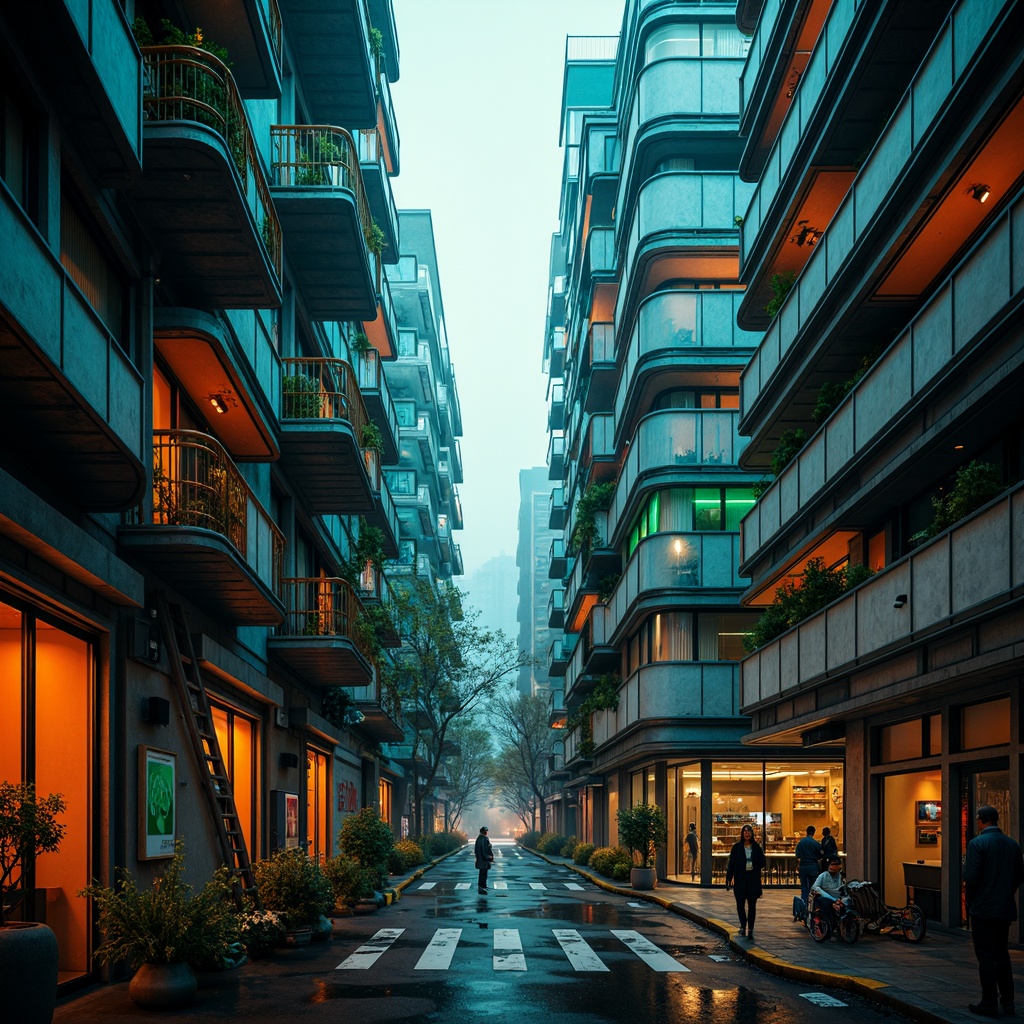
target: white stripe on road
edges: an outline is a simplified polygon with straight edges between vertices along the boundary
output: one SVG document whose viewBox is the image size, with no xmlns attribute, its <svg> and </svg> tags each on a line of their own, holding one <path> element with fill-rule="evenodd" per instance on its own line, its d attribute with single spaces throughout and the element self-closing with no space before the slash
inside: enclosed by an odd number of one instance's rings
<svg viewBox="0 0 1024 1024">
<path fill-rule="evenodd" d="M 420 890 L 429 890 L 435 887 L 436 883 L 432 882 L 427 882 L 422 884 L 417 888 Z"/>
<path fill-rule="evenodd" d="M 335 969 L 339 970 L 365 970 L 372 966 L 376 961 L 392 944 L 404 930 L 402 927 L 397 929 L 379 929 L 370 940 L 360 947 Z"/>
<path fill-rule="evenodd" d="M 641 908 L 645 906 L 645 904 L 638 902 L 628 902 L 627 905 L 631 907 L 637 908 Z"/>
<path fill-rule="evenodd" d="M 495 929 L 493 938 L 494 952 L 492 959 L 492 967 L 494 971 L 526 971 L 526 964 L 518 929 Z"/>
<path fill-rule="evenodd" d="M 462 929 L 456 928 L 450 929 L 442 928 L 436 930 L 431 941 L 414 967 L 415 970 L 448 970 L 461 935 Z"/>
<path fill-rule="evenodd" d="M 471 883 L 457 883 L 455 887 L 456 890 L 465 890 L 471 887 Z"/>
<path fill-rule="evenodd" d="M 493 889 L 498 890 L 507 890 L 507 883 L 505 882 L 497 881 L 492 884 Z"/>
<path fill-rule="evenodd" d="M 800 997 L 805 999 L 818 1006 L 827 1007 L 845 1007 L 849 1005 L 825 993 L 815 992 L 809 993 L 801 993 Z"/>
<path fill-rule="evenodd" d="M 577 972 L 588 971 L 601 971 L 606 972 L 610 969 L 602 962 L 588 944 L 583 940 L 578 931 L 570 929 L 552 929 L 553 933 L 566 955 L 570 963 Z"/>
<path fill-rule="evenodd" d="M 689 972 L 689 968 L 681 964 L 670 955 L 652 943 L 638 932 L 630 930 L 613 930 L 612 934 L 618 938 L 642 960 L 655 971 L 660 973 L 671 972 Z"/>
<path fill-rule="evenodd" d="M 585 890 L 583 886 L 577 883 L 573 882 L 564 883 L 567 889 L 581 891 Z"/>
<path fill-rule="evenodd" d="M 530 883 L 530 888 L 534 890 L 546 890 L 547 886 L 542 883 Z"/>
</svg>

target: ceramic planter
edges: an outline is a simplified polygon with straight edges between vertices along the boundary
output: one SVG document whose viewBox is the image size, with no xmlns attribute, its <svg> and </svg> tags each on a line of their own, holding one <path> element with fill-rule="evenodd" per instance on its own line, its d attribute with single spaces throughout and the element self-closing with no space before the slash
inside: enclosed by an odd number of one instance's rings
<svg viewBox="0 0 1024 1024">
<path fill-rule="evenodd" d="M 10 923 L 0 929 L 0 989 L 2 993 L 4 1018 L 24 1024 L 50 1024 L 55 1007 L 58 971 L 58 947 L 55 935 L 46 925 L 35 923 Z"/>
<path fill-rule="evenodd" d="M 656 868 L 636 867 L 632 867 L 630 873 L 630 883 L 633 888 L 639 890 L 653 890 L 657 884 L 657 873 Z"/>
<path fill-rule="evenodd" d="M 179 1008 L 189 1004 L 193 999 L 197 990 L 197 982 L 195 976 L 186 962 L 171 964 L 143 964 L 133 977 L 129 985 L 129 995 L 136 1005 L 146 1009 L 170 1009 Z"/>
</svg>

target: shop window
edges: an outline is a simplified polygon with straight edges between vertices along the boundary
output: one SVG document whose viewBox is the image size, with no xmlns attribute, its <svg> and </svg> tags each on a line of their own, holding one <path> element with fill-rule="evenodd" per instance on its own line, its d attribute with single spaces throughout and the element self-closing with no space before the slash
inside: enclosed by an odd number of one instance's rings
<svg viewBox="0 0 1024 1024">
<path fill-rule="evenodd" d="M 965 706 L 960 709 L 960 729 L 961 751 L 1008 744 L 1010 740 L 1010 699 L 1007 697 L 983 703 Z"/>
<path fill-rule="evenodd" d="M 879 730 L 879 763 L 890 763 L 919 758 L 924 754 L 923 744 L 922 719 L 916 718 L 912 720 L 883 727 Z"/>
<path fill-rule="evenodd" d="M 940 713 L 928 716 L 927 722 L 929 741 L 929 754 L 934 756 L 942 753 L 942 717 Z"/>
<path fill-rule="evenodd" d="M 211 708 L 215 730 L 234 798 L 240 828 L 246 843 L 250 857 L 254 857 L 257 845 L 255 808 L 259 806 L 258 786 L 259 774 L 257 760 L 257 722 L 224 704 L 212 703 Z"/>
<path fill-rule="evenodd" d="M 331 854 L 330 847 L 329 814 L 330 792 L 328 778 L 328 755 L 318 750 L 307 748 L 307 819 L 306 848 L 309 856 L 322 861 Z"/>
<path fill-rule="evenodd" d="M 381 819 L 390 824 L 392 820 L 393 806 L 393 788 L 391 782 L 382 778 L 378 784 L 378 799 Z"/>
</svg>

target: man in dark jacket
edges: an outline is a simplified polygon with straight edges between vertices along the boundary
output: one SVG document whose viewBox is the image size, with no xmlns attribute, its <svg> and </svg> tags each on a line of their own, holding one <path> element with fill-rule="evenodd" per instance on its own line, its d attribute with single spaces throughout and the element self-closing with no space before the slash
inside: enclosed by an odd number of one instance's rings
<svg viewBox="0 0 1024 1024">
<path fill-rule="evenodd" d="M 982 994 L 981 1001 L 968 1007 L 972 1013 L 995 1018 L 999 1013 L 997 997 L 1006 1013 L 1014 1012 L 1014 985 L 1008 947 L 1008 935 L 1011 922 L 1017 919 L 1016 893 L 1024 878 L 1024 859 L 1019 844 L 998 828 L 998 812 L 994 807 L 985 805 L 977 810 L 978 833 L 967 845 L 963 874 L 975 953 L 978 961 Z"/>
<path fill-rule="evenodd" d="M 487 893 L 487 872 L 492 865 L 494 857 L 492 847 L 488 835 L 488 830 L 486 826 L 481 828 L 475 844 L 475 864 L 478 870 L 478 892 Z"/>
<path fill-rule="evenodd" d="M 814 838 L 815 826 L 809 825 L 806 830 L 806 835 L 796 844 L 795 855 L 798 861 L 798 868 L 801 885 L 801 896 L 806 909 L 808 905 L 810 888 L 820 873 L 819 863 L 822 851 L 821 846 L 818 841 Z"/>
</svg>

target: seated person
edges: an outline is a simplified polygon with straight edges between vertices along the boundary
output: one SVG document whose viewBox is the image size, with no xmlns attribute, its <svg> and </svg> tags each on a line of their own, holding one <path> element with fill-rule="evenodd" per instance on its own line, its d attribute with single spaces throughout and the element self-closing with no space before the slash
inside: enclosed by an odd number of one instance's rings
<svg viewBox="0 0 1024 1024">
<path fill-rule="evenodd" d="M 834 856 L 829 859 L 828 869 L 820 873 L 811 887 L 810 894 L 816 901 L 821 900 L 823 904 L 830 904 L 835 903 L 839 896 L 839 890 L 843 882 L 840 857 Z"/>
</svg>

